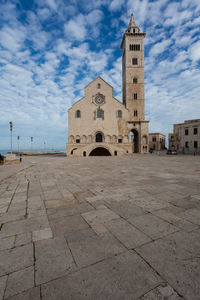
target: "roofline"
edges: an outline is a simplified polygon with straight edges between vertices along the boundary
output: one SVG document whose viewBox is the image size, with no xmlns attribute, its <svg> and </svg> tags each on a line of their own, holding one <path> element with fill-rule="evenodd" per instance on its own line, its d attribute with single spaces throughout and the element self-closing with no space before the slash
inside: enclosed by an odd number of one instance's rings
<svg viewBox="0 0 200 300">
<path fill-rule="evenodd" d="M 100 76 L 99 75 L 89 83 L 87 83 L 89 84 L 84 87 L 84 90 L 93 82 L 98 78 L 99 78 L 104 81 L 104 82 L 108 85 L 112 88 L 113 91 L 113 87 Z"/>
<path fill-rule="evenodd" d="M 159 133 L 149 133 L 149 135 L 159 135 L 157 134 L 161 135 L 165 136 L 166 135 L 161 133 L 157 132 Z"/>
<path fill-rule="evenodd" d="M 68 110 L 68 112 L 71 108 L 72 110 L 72 107 L 80 101 L 86 97 L 83 97 L 81 98 L 72 104 L 71 106 Z"/>
</svg>

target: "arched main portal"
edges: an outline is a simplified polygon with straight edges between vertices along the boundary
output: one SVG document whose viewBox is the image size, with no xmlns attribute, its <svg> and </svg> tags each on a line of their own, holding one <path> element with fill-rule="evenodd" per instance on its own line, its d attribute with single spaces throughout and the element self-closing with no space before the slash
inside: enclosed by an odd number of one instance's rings
<svg viewBox="0 0 200 300">
<path fill-rule="evenodd" d="M 138 131 L 136 129 L 132 129 L 129 134 L 129 143 L 133 144 L 132 145 L 132 152 L 134 153 L 138 153 L 139 151 L 139 140 Z"/>
<path fill-rule="evenodd" d="M 94 149 L 90 152 L 89 156 L 111 156 L 110 152 L 105 148 L 101 147 L 98 147 Z"/>
</svg>

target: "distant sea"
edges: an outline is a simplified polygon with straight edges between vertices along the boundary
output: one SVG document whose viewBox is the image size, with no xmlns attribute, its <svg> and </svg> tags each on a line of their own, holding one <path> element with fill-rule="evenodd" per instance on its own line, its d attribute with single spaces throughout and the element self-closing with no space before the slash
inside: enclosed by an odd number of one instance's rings
<svg viewBox="0 0 200 300">
<path fill-rule="evenodd" d="M 0 154 L 2 155 L 6 155 L 8 151 L 9 153 L 9 150 L 0 150 Z"/>
<path fill-rule="evenodd" d="M 10 150 L 0 150 L 0 154 L 2 155 L 6 155 Z M 59 151 L 62 152 L 66 152 L 66 149 L 54 149 Z M 43 150 L 45 149 L 40 149 L 36 150 L 38 149 L 33 149 L 33 151 L 36 151 Z M 23 150 L 26 151 L 27 150 L 28 151 L 32 151 L 29 149 L 23 149 L 22 152 Z M 13 151 L 18 151 L 14 149 L 13 149 Z M 48 149 L 46 150 L 50 150 L 52 149 Z"/>
</svg>

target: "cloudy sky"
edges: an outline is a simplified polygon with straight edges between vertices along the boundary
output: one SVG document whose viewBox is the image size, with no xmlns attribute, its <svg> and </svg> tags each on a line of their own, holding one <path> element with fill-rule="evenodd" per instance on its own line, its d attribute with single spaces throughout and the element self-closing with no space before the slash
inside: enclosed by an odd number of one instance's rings
<svg viewBox="0 0 200 300">
<path fill-rule="evenodd" d="M 150 121 L 150 132 L 160 132 L 167 134 L 172 131 L 172 125 L 188 119 L 200 118 L 200 0 L 195 0 L 27 0 L 0 0 L 0 131 L 0 149 L 9 149 L 9 121 L 13 121 L 13 144 L 17 149 L 17 136 L 20 135 L 20 147 L 30 149 L 30 137 L 33 137 L 33 148 L 43 148 L 45 143 L 47 148 L 64 148 L 67 140 L 67 109 L 82 96 L 84 87 L 98 75 L 114 87 L 114 96 L 121 101 L 121 54 L 120 45 L 123 33 L 127 27 L 131 13 L 134 13 L 136 23 L 146 35 L 145 42 L 145 79 L 146 119 Z"/>
</svg>

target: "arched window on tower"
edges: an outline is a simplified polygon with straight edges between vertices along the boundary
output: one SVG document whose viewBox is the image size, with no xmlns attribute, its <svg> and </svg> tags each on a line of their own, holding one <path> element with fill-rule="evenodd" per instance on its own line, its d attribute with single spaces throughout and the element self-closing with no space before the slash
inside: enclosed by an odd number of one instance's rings
<svg viewBox="0 0 200 300">
<path fill-rule="evenodd" d="M 104 119 L 104 111 L 100 108 L 98 108 L 97 111 L 97 118 L 100 118 Z"/>
<path fill-rule="evenodd" d="M 138 58 L 132 58 L 132 65 L 138 65 Z"/>
<path fill-rule="evenodd" d="M 137 117 L 138 113 L 137 114 L 137 110 L 134 110 L 134 116 Z"/>
<path fill-rule="evenodd" d="M 137 84 L 138 80 L 137 77 L 134 77 L 133 79 L 133 83 Z"/>
<path fill-rule="evenodd" d="M 81 114 L 80 110 L 78 110 L 75 112 L 75 116 L 76 118 L 80 118 L 81 116 Z"/>
<path fill-rule="evenodd" d="M 123 111 L 119 110 L 117 112 L 117 118 L 122 118 L 122 112 Z"/>
<path fill-rule="evenodd" d="M 130 44 L 130 51 L 133 51 L 134 49 L 134 45 L 132 44 Z"/>
</svg>

